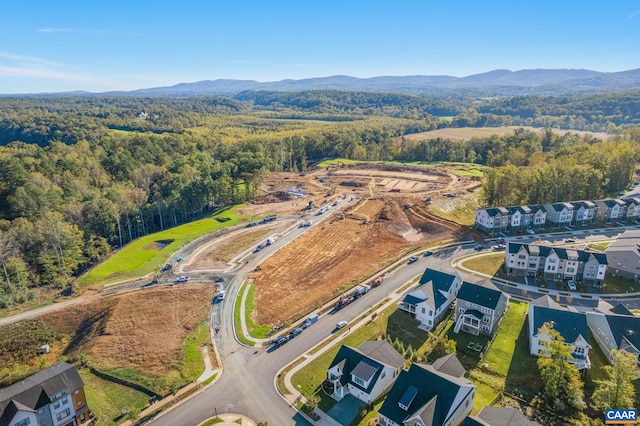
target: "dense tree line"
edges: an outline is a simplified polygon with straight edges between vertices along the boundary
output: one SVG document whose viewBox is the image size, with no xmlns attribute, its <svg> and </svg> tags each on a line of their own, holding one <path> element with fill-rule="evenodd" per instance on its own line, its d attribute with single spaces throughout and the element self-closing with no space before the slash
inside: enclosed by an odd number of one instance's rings
<svg viewBox="0 0 640 426">
<path fill-rule="evenodd" d="M 628 184 L 636 162 L 640 131 L 629 131 L 610 143 L 569 133 L 559 136 L 548 130 L 541 134 L 521 129 L 510 135 L 464 141 L 436 139 L 410 143 L 401 136 L 433 129 L 448 123 L 464 124 L 464 115 L 443 121 L 427 113 L 428 108 L 445 106 L 405 96 L 321 91 L 303 94 L 245 93 L 245 99 L 160 99 L 75 97 L 63 98 L 0 98 L 0 305 L 23 299 L 30 284 L 68 284 L 78 272 L 116 247 L 143 235 L 188 221 L 220 205 L 248 200 L 255 196 L 266 171 L 304 171 L 312 164 L 325 158 L 338 157 L 362 160 L 465 161 L 496 167 L 495 173 L 489 173 L 487 199 L 488 204 L 514 204 L 564 198 L 593 198 L 622 189 Z M 492 114 L 476 114 L 485 119 L 484 124 L 500 124 Z"/>
</svg>

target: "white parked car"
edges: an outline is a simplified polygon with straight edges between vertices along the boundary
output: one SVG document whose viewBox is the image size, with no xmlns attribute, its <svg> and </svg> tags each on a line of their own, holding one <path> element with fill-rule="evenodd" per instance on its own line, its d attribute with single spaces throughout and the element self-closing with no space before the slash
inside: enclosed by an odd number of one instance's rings
<svg viewBox="0 0 640 426">
<path fill-rule="evenodd" d="M 576 285 L 575 281 L 571 280 L 567 282 L 567 284 L 568 288 L 573 291 L 576 291 Z"/>
<path fill-rule="evenodd" d="M 340 320 L 336 325 L 336 329 L 340 330 L 341 329 L 348 325 L 347 321 L 343 320 Z"/>
<path fill-rule="evenodd" d="M 220 290 L 218 294 L 217 295 L 218 300 L 222 301 L 223 300 L 224 300 L 226 292 L 225 290 Z"/>
<path fill-rule="evenodd" d="M 190 278 L 187 276 L 181 276 L 177 278 L 175 282 L 177 283 L 181 283 L 188 282 Z"/>
</svg>

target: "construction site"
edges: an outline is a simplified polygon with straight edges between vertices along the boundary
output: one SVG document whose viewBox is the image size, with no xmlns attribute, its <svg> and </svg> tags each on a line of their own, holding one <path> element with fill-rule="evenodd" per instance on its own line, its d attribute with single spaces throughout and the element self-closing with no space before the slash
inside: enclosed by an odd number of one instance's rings
<svg viewBox="0 0 640 426">
<path fill-rule="evenodd" d="M 276 211 L 293 214 L 309 214 L 318 207 L 329 205 L 339 199 L 349 199 L 348 207 L 333 213 L 331 218 L 314 227 L 265 261 L 248 278 L 258 289 L 257 305 L 252 318 L 258 324 L 267 325 L 294 320 L 303 316 L 315 307 L 336 297 L 399 258 L 418 248 L 446 241 L 479 238 L 465 227 L 435 215 L 429 210 L 429 204 L 435 200 L 468 196 L 480 187 L 479 179 L 456 176 L 447 167 L 433 168 L 406 167 L 368 164 L 336 167 L 295 175 L 285 173 L 273 174 L 264 186 L 265 193 L 294 194 L 295 198 L 274 203 L 264 203 L 248 206 L 252 214 Z"/>
</svg>

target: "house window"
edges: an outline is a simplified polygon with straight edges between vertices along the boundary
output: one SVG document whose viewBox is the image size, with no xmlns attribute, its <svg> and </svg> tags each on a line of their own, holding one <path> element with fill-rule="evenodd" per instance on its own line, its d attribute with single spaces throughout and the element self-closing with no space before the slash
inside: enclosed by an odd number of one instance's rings
<svg viewBox="0 0 640 426">
<path fill-rule="evenodd" d="M 476 303 L 472 303 L 472 307 L 475 308 L 477 307 L 477 304 Z"/>
<path fill-rule="evenodd" d="M 526 256 L 524 255 L 519 255 L 518 258 L 521 259 L 526 259 Z"/>
<path fill-rule="evenodd" d="M 40 426 L 47 426 L 47 420 L 41 420 L 39 423 Z"/>
<path fill-rule="evenodd" d="M 59 421 L 67 417 L 71 414 L 71 412 L 69 408 L 66 409 L 56 414 L 56 419 Z"/>
<path fill-rule="evenodd" d="M 462 312 L 466 311 L 462 308 L 458 308 L 458 312 L 462 313 Z"/>
<path fill-rule="evenodd" d="M 551 259 L 548 259 L 548 262 L 552 264 L 555 264 L 557 259 L 553 258 L 549 258 Z"/>
<path fill-rule="evenodd" d="M 490 320 L 488 316 L 484 316 L 483 318 L 483 322 L 488 323 L 489 323 Z"/>
<path fill-rule="evenodd" d="M 353 378 L 353 382 L 363 387 L 365 387 L 365 381 L 360 378 L 356 376 L 352 376 Z"/>
<path fill-rule="evenodd" d="M 382 373 L 380 377 L 380 379 L 384 379 L 384 378 L 386 374 L 387 373 L 383 372 Z"/>
<path fill-rule="evenodd" d="M 26 418 L 14 424 L 16 426 L 26 426 L 30 424 L 30 419 L 28 418 Z"/>
<path fill-rule="evenodd" d="M 55 402 L 54 405 L 54 409 L 58 409 L 60 406 L 61 405 L 59 400 Z"/>
<path fill-rule="evenodd" d="M 423 306 L 422 311 L 423 315 L 426 311 L 426 310 Z"/>
<path fill-rule="evenodd" d="M 82 405 L 83 401 L 82 400 L 78 400 L 77 403 L 78 406 Z"/>
<path fill-rule="evenodd" d="M 68 404 L 68 397 L 64 397 L 66 398 L 62 399 L 62 404 L 64 405 Z"/>
<path fill-rule="evenodd" d="M 433 311 L 431 310 L 430 309 L 428 315 L 431 316 L 433 315 Z"/>
<path fill-rule="evenodd" d="M 76 389 L 74 392 L 75 395 L 78 395 L 79 393 L 79 389 Z"/>
</svg>

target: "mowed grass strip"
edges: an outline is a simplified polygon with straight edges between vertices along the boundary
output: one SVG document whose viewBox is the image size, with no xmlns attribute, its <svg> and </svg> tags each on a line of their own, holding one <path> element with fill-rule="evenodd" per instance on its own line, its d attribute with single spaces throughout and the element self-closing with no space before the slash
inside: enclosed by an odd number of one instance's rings
<svg viewBox="0 0 640 426">
<path fill-rule="evenodd" d="M 461 263 L 465 268 L 489 275 L 493 276 L 495 275 L 499 275 L 501 271 L 501 267 L 504 262 L 504 252 L 502 252 L 483 255 L 473 256 Z"/>
<path fill-rule="evenodd" d="M 260 339 L 267 338 L 272 328 L 272 325 L 259 325 L 254 322 L 251 313 L 256 309 L 257 295 L 257 287 L 254 285 L 248 285 L 245 306 L 245 310 L 244 314 L 247 328 L 249 335 L 255 338 Z"/>
<path fill-rule="evenodd" d="M 240 288 L 237 296 L 235 300 L 234 311 L 234 326 L 237 338 L 244 344 L 249 346 L 253 346 L 256 344 L 252 341 L 248 340 L 245 336 L 242 328 L 241 319 L 241 315 L 245 315 L 241 308 L 241 302 L 247 286 L 243 284 Z"/>
<path fill-rule="evenodd" d="M 202 353 L 202 347 L 206 345 L 210 342 L 209 333 L 210 329 L 208 323 L 203 321 L 198 324 L 195 329 L 189 334 L 185 340 L 183 350 L 184 356 L 183 373 L 186 379 L 195 380 L 203 373 L 205 368 L 204 359 Z M 209 349 L 209 355 L 212 356 L 212 351 Z"/>
<path fill-rule="evenodd" d="M 84 388 L 88 406 L 98 419 L 96 425 L 115 425 L 117 420 L 121 417 L 122 410 L 133 411 L 140 411 L 148 405 L 149 396 L 132 388 L 99 378 L 93 374 L 86 368 L 82 368 L 78 370 L 85 386 Z"/>
<path fill-rule="evenodd" d="M 237 205 L 219 210 L 201 219 L 139 238 L 128 244 L 78 279 L 76 284 L 81 287 L 92 285 L 103 285 L 146 275 L 159 269 L 169 258 L 176 251 L 185 244 L 216 231 L 236 225 L 242 221 L 252 219 L 248 216 L 239 215 L 237 209 L 245 205 Z"/>
</svg>

